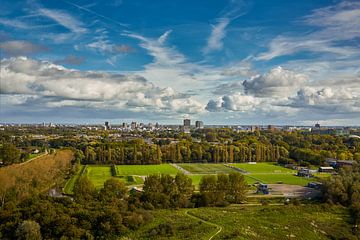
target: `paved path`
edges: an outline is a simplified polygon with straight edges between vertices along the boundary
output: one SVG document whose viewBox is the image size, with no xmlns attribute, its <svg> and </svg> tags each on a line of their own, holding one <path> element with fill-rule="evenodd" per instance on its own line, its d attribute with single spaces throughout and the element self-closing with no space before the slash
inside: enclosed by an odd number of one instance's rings
<svg viewBox="0 0 360 240">
<path fill-rule="evenodd" d="M 212 226 L 214 226 L 218 229 L 217 232 L 212 235 L 208 240 L 211 240 L 212 239 L 221 232 L 223 228 L 222 227 L 222 226 L 216 224 L 205 220 L 194 215 L 190 213 L 189 214 L 189 210 L 186 210 L 185 212 L 185 216 L 186 215 L 191 218 L 198 220 Z"/>
</svg>

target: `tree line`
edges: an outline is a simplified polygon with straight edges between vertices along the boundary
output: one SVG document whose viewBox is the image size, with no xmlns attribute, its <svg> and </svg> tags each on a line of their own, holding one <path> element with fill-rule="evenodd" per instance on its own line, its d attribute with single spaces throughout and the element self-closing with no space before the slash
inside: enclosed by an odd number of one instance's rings
<svg viewBox="0 0 360 240">
<path fill-rule="evenodd" d="M 0 214 L 0 239 L 7 239 L 116 239 L 145 224 L 152 221 L 153 217 L 148 210 L 155 209 L 193 207 L 217 205 L 223 205 L 225 201 L 232 203 L 239 203 L 245 199 L 246 183 L 243 176 L 239 173 L 233 173 L 229 175 L 205 176 L 201 181 L 199 193 L 194 193 L 194 187 L 190 178 L 184 174 L 180 173 L 175 176 L 165 174 L 159 175 L 151 175 L 146 178 L 142 192 L 135 189 L 129 191 L 123 182 L 115 178 L 111 178 L 106 181 L 102 189 L 96 190 L 92 182 L 85 176 L 80 176 L 74 187 L 73 199 L 68 197 L 54 198 L 41 194 L 35 194 L 23 200 L 17 205 L 6 203 Z M 150 230 L 149 234 L 155 232 L 168 231 L 167 226 L 158 226 Z"/>
</svg>

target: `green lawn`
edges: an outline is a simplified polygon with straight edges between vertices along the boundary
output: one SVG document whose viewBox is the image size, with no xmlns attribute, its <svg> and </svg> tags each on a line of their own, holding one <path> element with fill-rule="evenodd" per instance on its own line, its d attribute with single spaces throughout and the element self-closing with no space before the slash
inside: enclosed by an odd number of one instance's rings
<svg viewBox="0 0 360 240">
<path fill-rule="evenodd" d="M 63 190 L 65 194 L 69 194 L 72 195 L 74 193 L 73 190 L 75 184 L 80 175 L 85 167 L 85 165 L 81 165 L 81 166 L 77 173 L 73 175 L 72 176 L 67 182 L 65 186 L 64 185 L 64 190 Z"/>
<path fill-rule="evenodd" d="M 181 163 L 183 164 L 178 164 L 179 166 L 193 174 L 211 174 L 228 173 L 235 172 L 237 171 L 232 169 L 228 167 L 227 167 L 222 164 L 211 164 L 191 163 L 187 164 Z"/>
<path fill-rule="evenodd" d="M 112 177 L 111 174 L 111 168 L 110 166 L 100 165 L 87 165 L 86 173 L 85 173 L 88 178 L 92 181 L 96 188 L 97 189 L 99 189 L 103 187 L 105 181 Z"/>
<path fill-rule="evenodd" d="M 279 166 L 274 163 L 265 163 L 261 162 L 263 163 L 252 164 L 244 163 L 239 163 L 229 164 L 231 165 L 244 170 L 251 173 L 296 173 L 296 171 L 280 166 Z"/>
<path fill-rule="evenodd" d="M 158 165 L 118 165 L 116 166 L 117 170 L 117 174 L 120 176 L 134 175 L 145 176 L 152 174 L 165 174 L 176 175 L 179 171 L 175 168 L 169 164 L 162 164 Z"/>
</svg>

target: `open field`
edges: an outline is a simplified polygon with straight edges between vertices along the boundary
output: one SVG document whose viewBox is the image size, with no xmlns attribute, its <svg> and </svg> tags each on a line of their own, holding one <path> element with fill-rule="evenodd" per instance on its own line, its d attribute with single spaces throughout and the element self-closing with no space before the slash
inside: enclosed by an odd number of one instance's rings
<svg viewBox="0 0 360 240">
<path fill-rule="evenodd" d="M 243 163 L 238 163 L 228 164 L 230 165 L 246 171 L 250 173 L 296 173 L 296 171 L 276 165 L 275 163 L 266 163 L 262 162 L 262 163 L 253 164 Z"/>
<path fill-rule="evenodd" d="M 237 171 L 232 169 L 228 167 L 227 167 L 222 164 L 203 164 L 193 163 L 185 164 L 187 163 L 183 163 L 181 164 L 177 164 L 177 165 L 193 174 L 211 174 L 228 173 L 235 172 Z"/>
<path fill-rule="evenodd" d="M 310 182 L 316 181 L 316 178 L 308 178 L 298 177 L 293 174 L 297 173 L 293 170 L 276 165 L 273 163 L 259 163 L 255 164 L 241 163 L 228 164 L 230 165 L 244 170 L 247 172 L 244 176 L 248 184 L 253 184 L 257 182 L 260 182 L 268 184 L 274 184 L 278 183 L 305 186 Z M 153 174 L 165 174 L 176 175 L 179 171 L 178 169 L 169 164 L 163 164 L 159 165 L 116 165 L 116 178 L 124 182 L 128 186 L 142 185 L 146 176 Z M 228 174 L 232 172 L 236 172 L 238 171 L 222 164 L 181 163 L 183 164 L 176 164 L 190 173 L 188 176 L 192 179 L 193 184 L 197 190 L 202 176 L 210 174 L 219 174 L 221 173 Z M 88 165 L 85 173 L 94 184 L 97 189 L 101 188 L 107 179 L 111 178 L 111 167 L 103 165 Z M 64 191 L 68 194 L 72 192 L 73 185 L 77 178 L 76 176 L 71 178 L 65 187 Z M 318 173 L 316 177 L 324 178 L 329 176 L 331 174 L 322 174 Z"/>
<path fill-rule="evenodd" d="M 111 168 L 112 167 L 103 165 L 104 166 L 96 165 L 88 165 L 86 170 L 85 171 L 86 176 L 92 181 L 96 188 L 97 189 L 98 189 L 102 188 L 105 181 L 112 177 L 111 172 Z"/>
<path fill-rule="evenodd" d="M 286 205 L 276 206 L 248 206 L 236 205 L 223 208 L 205 208 L 173 210 L 156 210 L 151 212 L 155 218 L 154 221 L 126 235 L 131 239 L 208 239 L 216 233 L 220 228 L 221 230 L 213 239 L 286 239 L 358 239 L 351 232 L 351 226 L 348 212 L 345 208 L 337 206 L 332 207 L 325 205 L 314 205 L 309 204 L 300 206 Z M 154 234 L 161 224 L 165 224 L 174 230 L 167 235 Z"/>
<path fill-rule="evenodd" d="M 0 168 L 0 197 L 5 196 L 12 187 L 16 186 L 15 189 L 17 195 L 17 199 L 22 199 L 26 197 L 34 191 L 45 191 L 53 186 L 62 182 L 65 174 L 71 167 L 71 161 L 74 156 L 72 151 L 68 150 L 60 150 L 55 153 L 41 156 L 20 164 L 15 164 Z"/>
<path fill-rule="evenodd" d="M 142 176 L 146 176 L 152 174 L 166 174 L 175 175 L 179 172 L 177 169 L 173 167 L 169 164 L 162 164 L 158 165 L 118 165 L 116 166 L 117 170 L 117 175 L 120 176 L 135 175 Z"/>
<path fill-rule="evenodd" d="M 310 182 L 317 181 L 313 178 L 309 178 L 299 177 L 292 174 L 279 174 L 273 173 L 275 174 L 269 173 L 270 174 L 264 173 L 259 173 L 257 174 L 253 174 L 245 175 L 256 180 L 256 179 L 263 183 L 270 184 L 281 183 L 288 184 L 305 186 L 306 185 Z"/>
</svg>

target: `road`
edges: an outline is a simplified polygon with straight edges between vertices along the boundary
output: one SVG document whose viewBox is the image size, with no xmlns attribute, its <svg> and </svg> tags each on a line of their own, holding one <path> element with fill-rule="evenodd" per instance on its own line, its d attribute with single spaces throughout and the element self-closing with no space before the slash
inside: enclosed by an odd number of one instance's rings
<svg viewBox="0 0 360 240">
<path fill-rule="evenodd" d="M 217 232 L 212 235 L 208 240 L 211 240 L 212 239 L 221 232 L 223 228 L 222 227 L 222 226 L 216 224 L 205 220 L 194 215 L 190 213 L 189 214 L 189 210 L 186 210 L 185 212 L 185 216 L 186 215 L 191 218 L 198 220 L 212 226 L 214 226 L 218 229 Z"/>
</svg>

